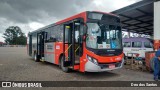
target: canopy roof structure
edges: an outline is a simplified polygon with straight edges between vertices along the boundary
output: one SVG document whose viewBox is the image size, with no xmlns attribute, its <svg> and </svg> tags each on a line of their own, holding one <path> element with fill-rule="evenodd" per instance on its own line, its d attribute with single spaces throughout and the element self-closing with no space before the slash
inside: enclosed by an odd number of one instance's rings
<svg viewBox="0 0 160 90">
<path fill-rule="evenodd" d="M 153 16 L 154 10 L 153 11 L 154 5 L 154 0 L 143 0 L 139 2 L 133 4 L 120 9 L 116 10 L 110 13 L 112 13 L 118 15 L 119 15 L 119 16 L 121 20 L 123 31 L 126 31 L 136 33 L 148 35 L 153 35 L 153 18 L 154 20 Z"/>
</svg>

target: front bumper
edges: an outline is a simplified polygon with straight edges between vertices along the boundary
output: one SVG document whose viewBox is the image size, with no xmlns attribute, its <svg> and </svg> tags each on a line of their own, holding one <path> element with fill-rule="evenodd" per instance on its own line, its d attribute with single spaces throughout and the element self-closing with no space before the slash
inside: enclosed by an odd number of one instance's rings
<svg viewBox="0 0 160 90">
<path fill-rule="evenodd" d="M 118 65 L 114 65 L 117 67 L 113 68 L 108 68 L 106 63 L 106 67 L 104 64 L 102 66 L 101 64 L 97 65 L 92 62 L 88 60 L 88 61 L 85 65 L 85 71 L 88 72 L 102 72 L 110 70 L 114 70 L 117 69 L 122 68 L 122 67 L 124 63 L 124 58 L 121 62 L 120 61 Z"/>
</svg>

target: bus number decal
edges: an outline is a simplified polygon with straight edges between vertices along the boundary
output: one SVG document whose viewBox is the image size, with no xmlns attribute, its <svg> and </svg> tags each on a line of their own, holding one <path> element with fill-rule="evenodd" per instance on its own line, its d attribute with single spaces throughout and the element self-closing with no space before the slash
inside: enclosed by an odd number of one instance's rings
<svg viewBox="0 0 160 90">
<path fill-rule="evenodd" d="M 54 49 L 53 48 L 53 46 L 51 45 L 47 45 L 47 49 L 50 50 Z"/>
<path fill-rule="evenodd" d="M 56 45 L 56 49 L 60 49 L 60 46 L 58 45 Z"/>
</svg>

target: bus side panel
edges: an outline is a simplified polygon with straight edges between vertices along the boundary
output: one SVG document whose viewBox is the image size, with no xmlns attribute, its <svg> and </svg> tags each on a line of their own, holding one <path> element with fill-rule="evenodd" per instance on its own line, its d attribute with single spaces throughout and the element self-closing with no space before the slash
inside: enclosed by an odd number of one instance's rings
<svg viewBox="0 0 160 90">
<path fill-rule="evenodd" d="M 55 45 L 55 64 L 59 65 L 57 64 L 59 64 L 60 55 L 64 54 L 63 53 L 63 43 L 61 42 L 56 42 Z M 65 58 L 68 59 L 68 51 L 69 49 L 67 44 L 65 44 Z"/>
<path fill-rule="evenodd" d="M 59 65 L 57 64 L 59 64 L 59 60 L 60 56 L 63 52 L 63 43 L 61 42 L 55 42 L 55 47 L 54 45 L 55 49 L 55 64 Z"/>
<path fill-rule="evenodd" d="M 85 43 L 83 43 L 83 54 L 81 58 L 80 56 L 80 72 L 85 72 L 85 65 L 87 61 L 86 56 L 86 52 Z"/>
<path fill-rule="evenodd" d="M 35 53 L 36 55 L 37 51 L 37 33 L 33 33 L 35 34 L 32 34 L 32 39 L 31 37 L 32 41 L 32 45 L 31 43 L 32 51 L 32 56 L 33 58 Z"/>
<path fill-rule="evenodd" d="M 44 55 L 45 61 L 52 63 L 55 63 L 55 47 L 54 49 L 55 43 L 51 42 L 52 43 L 45 43 L 44 48 Z"/>
</svg>

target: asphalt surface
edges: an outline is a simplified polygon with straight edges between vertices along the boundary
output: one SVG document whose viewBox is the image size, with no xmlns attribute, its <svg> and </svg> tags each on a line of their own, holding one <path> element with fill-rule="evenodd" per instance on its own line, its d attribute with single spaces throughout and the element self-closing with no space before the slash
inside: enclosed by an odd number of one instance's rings
<svg viewBox="0 0 160 90">
<path fill-rule="evenodd" d="M 27 51 L 26 48 L 22 47 L 0 47 L 0 81 L 153 81 L 152 78 L 153 77 L 152 73 L 148 72 L 145 71 L 145 72 L 134 70 L 129 70 L 124 67 L 121 69 L 116 70 L 112 71 L 96 73 L 83 73 L 76 71 L 71 71 L 70 73 L 66 73 L 61 70 L 57 65 L 54 65 L 50 63 L 44 62 L 36 62 L 33 60 L 27 55 Z M 93 90 L 92 88 L 88 88 L 86 89 L 91 89 Z M 77 88 L 80 89 L 84 89 L 82 88 Z M 100 89 L 104 89 L 106 88 L 102 88 Z M 117 90 L 119 89 L 121 88 L 117 88 Z M 97 90 L 95 87 L 94 89 Z M 73 88 L 68 88 L 71 89 Z"/>
</svg>

